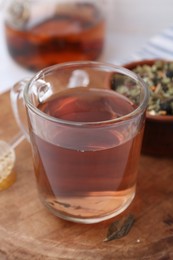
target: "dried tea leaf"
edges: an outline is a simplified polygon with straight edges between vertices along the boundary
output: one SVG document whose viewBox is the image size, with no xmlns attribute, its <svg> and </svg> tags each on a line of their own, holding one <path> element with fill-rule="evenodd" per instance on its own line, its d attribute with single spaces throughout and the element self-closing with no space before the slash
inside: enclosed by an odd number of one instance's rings
<svg viewBox="0 0 173 260">
<path fill-rule="evenodd" d="M 107 242 L 115 239 L 119 239 L 124 236 L 126 236 L 129 232 L 134 223 L 135 219 L 133 215 L 129 215 L 123 218 L 112 223 L 109 227 L 108 231 L 107 236 L 104 240 L 104 242 Z"/>
</svg>

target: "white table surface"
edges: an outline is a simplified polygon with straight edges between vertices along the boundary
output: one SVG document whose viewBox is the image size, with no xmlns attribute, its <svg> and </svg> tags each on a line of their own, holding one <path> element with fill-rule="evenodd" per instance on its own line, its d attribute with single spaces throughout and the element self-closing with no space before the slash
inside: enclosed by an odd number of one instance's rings
<svg viewBox="0 0 173 260">
<path fill-rule="evenodd" d="M 105 47 L 101 60 L 116 64 L 120 64 L 132 54 L 142 48 L 151 37 L 159 33 L 166 28 L 173 25 L 173 0 L 107 0 L 105 2 L 108 10 L 107 12 L 108 24 Z M 22 68 L 11 59 L 6 48 L 3 29 L 3 19 L 4 12 L 1 7 L 0 14 L 0 93 L 2 93 L 10 88 L 17 81 L 26 77 L 31 76 L 34 74 Z"/>
</svg>

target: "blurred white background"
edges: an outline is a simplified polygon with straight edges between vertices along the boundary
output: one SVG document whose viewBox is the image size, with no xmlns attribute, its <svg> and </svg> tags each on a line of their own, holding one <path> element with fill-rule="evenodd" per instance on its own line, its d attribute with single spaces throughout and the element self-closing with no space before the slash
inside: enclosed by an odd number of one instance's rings
<svg viewBox="0 0 173 260">
<path fill-rule="evenodd" d="M 173 26 L 173 0 L 107 0 L 106 3 L 109 4 L 108 27 L 108 32 L 107 39 L 106 43 L 105 56 L 109 61 L 116 62 L 120 62 L 127 58 L 130 55 L 137 51 L 145 45 L 148 40 L 154 36 L 162 32 L 167 27 Z"/>
<path fill-rule="evenodd" d="M 120 64 L 132 54 L 142 48 L 149 39 L 161 32 L 166 28 L 173 25 L 173 0 L 105 0 L 105 12 L 107 19 L 107 31 L 105 47 L 101 60 L 107 61 L 116 64 Z M 17 81 L 27 76 L 32 76 L 33 74 L 23 69 L 12 61 L 8 54 L 5 43 L 3 29 L 3 15 L 4 13 L 3 8 L 0 4 L 1 11 L 0 9 L 0 93 L 8 89 Z"/>
</svg>

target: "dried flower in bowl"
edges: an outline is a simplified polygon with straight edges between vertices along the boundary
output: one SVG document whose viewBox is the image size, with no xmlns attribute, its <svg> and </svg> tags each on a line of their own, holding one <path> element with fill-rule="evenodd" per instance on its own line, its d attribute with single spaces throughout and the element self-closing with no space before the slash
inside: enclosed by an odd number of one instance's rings
<svg viewBox="0 0 173 260">
<path fill-rule="evenodd" d="M 173 153 L 173 61 L 157 60 L 143 60 L 129 63 L 124 65 L 124 67 L 132 71 L 141 77 L 146 83 L 150 91 L 150 97 L 147 110 L 146 122 L 142 147 L 142 152 L 146 154 L 157 155 L 171 156 Z M 128 97 L 133 97 L 134 101 L 136 101 L 136 97 L 138 97 L 139 93 L 133 91 L 133 85 L 130 91 L 125 87 L 130 84 L 130 83 L 117 78 L 114 74 L 111 79 L 111 88 L 120 93 L 124 94 Z"/>
<path fill-rule="evenodd" d="M 145 65 L 139 65 L 133 69 L 134 72 L 143 78 L 143 79 L 147 84 L 149 88 L 150 92 L 150 97 L 148 106 L 148 110 L 149 114 L 154 115 L 173 115 L 173 62 L 169 62 L 158 60 L 157 60 L 151 65 L 143 64 Z"/>
<path fill-rule="evenodd" d="M 150 93 L 150 97 L 147 112 L 151 115 L 173 115 L 173 61 L 167 61 L 157 60 L 152 62 L 152 61 L 144 63 L 136 63 L 135 67 L 130 68 L 130 69 L 142 78 L 148 86 Z M 135 100 L 139 93 L 138 94 L 135 89 L 135 93 L 133 87 L 129 92 L 129 88 L 126 87 L 129 85 L 129 82 L 118 79 L 115 74 L 116 79 L 113 76 L 111 88 L 117 91 L 122 94 L 126 94 L 127 97 L 131 96 Z M 128 65 L 124 67 L 129 68 Z M 117 80 L 119 81 L 117 85 Z M 131 63 L 134 65 L 135 63 Z"/>
</svg>

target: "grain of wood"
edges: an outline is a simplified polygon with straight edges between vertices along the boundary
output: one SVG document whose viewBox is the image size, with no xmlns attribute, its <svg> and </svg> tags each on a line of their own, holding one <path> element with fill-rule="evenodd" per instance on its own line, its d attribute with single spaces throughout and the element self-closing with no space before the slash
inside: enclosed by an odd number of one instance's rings
<svg viewBox="0 0 173 260">
<path fill-rule="evenodd" d="M 85 225 L 72 223 L 59 219 L 48 212 L 41 203 L 38 196 L 32 162 L 31 150 L 28 141 L 23 141 L 16 150 L 17 159 L 15 169 L 17 176 L 17 182 L 7 190 L 0 192 L 0 260 L 46 260 L 77 259 L 75 260 L 112 259 L 132 260 L 139 259 L 173 259 L 173 158 L 157 158 L 146 156 L 141 156 L 139 168 L 139 175 L 136 196 L 131 206 L 122 214 L 114 219 L 97 224 Z M 15 122 L 11 109 L 9 99 L 9 94 L 7 93 L 0 96 L 1 107 L 0 120 L 0 138 L 6 140 L 10 140 L 10 138 L 18 132 L 18 127 Z M 103 242 L 106 236 L 110 223 L 127 214 L 133 214 L 136 220 L 128 235 L 118 240 L 114 240 L 107 243 Z"/>
</svg>

